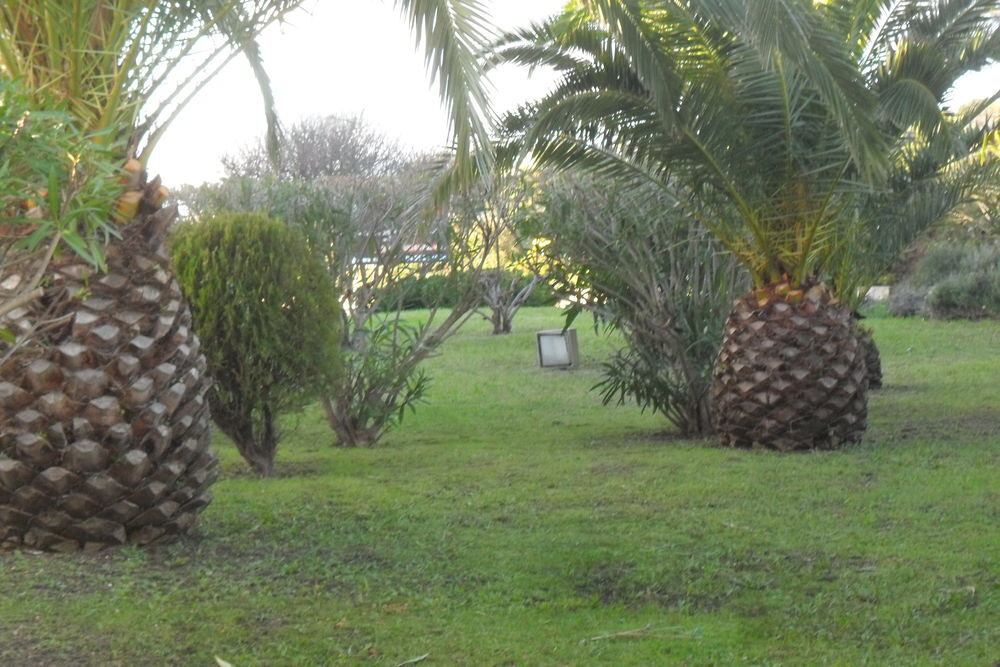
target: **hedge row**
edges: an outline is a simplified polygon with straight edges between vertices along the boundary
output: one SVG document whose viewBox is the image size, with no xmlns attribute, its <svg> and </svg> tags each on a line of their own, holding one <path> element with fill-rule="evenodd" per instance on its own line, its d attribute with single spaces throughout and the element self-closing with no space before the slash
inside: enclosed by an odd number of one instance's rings
<svg viewBox="0 0 1000 667">
<path fill-rule="evenodd" d="M 422 309 L 436 307 L 454 307 L 459 294 L 464 294 L 476 277 L 467 273 L 451 273 L 453 274 L 415 275 L 402 279 L 390 288 L 382 291 L 377 298 L 376 307 L 381 310 L 395 310 L 399 303 L 403 309 Z M 558 299 L 545 285 L 540 283 L 535 287 L 525 306 L 541 306 L 554 305 Z M 508 277 L 517 279 L 519 288 L 527 285 L 531 278 L 527 276 L 508 272 Z"/>
</svg>

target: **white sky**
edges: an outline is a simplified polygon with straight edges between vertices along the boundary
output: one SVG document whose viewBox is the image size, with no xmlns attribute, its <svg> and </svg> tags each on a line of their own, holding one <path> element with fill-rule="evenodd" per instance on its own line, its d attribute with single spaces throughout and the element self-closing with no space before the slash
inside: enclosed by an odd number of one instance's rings
<svg viewBox="0 0 1000 667">
<path fill-rule="evenodd" d="M 390 137 L 415 149 L 436 149 L 448 144 L 448 119 L 440 103 L 436 84 L 432 85 L 412 34 L 390 0 L 311 0 L 303 9 L 291 15 L 285 25 L 275 25 L 261 37 L 262 51 L 275 93 L 279 115 L 285 126 L 310 115 L 350 115 L 363 113 L 367 121 Z M 149 166 L 151 173 L 159 173 L 167 186 L 216 180 L 222 173 L 220 158 L 261 137 L 265 127 L 259 89 L 244 58 L 237 58 L 177 117 L 153 153 Z M 526 70 L 505 69 L 493 76 L 495 109 L 502 112 L 544 93 L 552 79 L 541 72 L 528 80 Z M 497 26 L 506 31 L 559 12 L 566 0 L 485 0 Z"/>
<path fill-rule="evenodd" d="M 289 125 L 306 116 L 335 114 L 348 115 L 363 113 L 368 122 L 389 136 L 414 149 L 436 149 L 448 144 L 447 119 L 407 25 L 389 0 L 312 0 L 281 25 L 274 26 L 260 39 L 282 122 Z M 180 114 L 153 153 L 149 171 L 160 174 L 167 186 L 216 180 L 222 174 L 220 158 L 257 139 L 265 129 L 259 91 L 245 59 L 238 58 Z M 527 70 L 501 69 L 492 77 L 494 108 L 501 113 L 542 94 L 553 82 L 543 71 L 528 79 Z M 504 30 L 522 26 L 560 11 L 566 0 L 485 0 L 497 27 Z M 954 89 L 951 102 L 957 105 L 1000 87 L 1000 65 L 970 76 Z"/>
</svg>

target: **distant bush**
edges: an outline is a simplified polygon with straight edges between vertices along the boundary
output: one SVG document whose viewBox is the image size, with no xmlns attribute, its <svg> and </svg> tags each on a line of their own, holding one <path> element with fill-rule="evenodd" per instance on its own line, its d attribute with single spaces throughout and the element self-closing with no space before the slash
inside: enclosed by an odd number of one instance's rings
<svg viewBox="0 0 1000 667">
<path fill-rule="evenodd" d="M 917 287 L 909 283 L 901 283 L 891 288 L 887 309 L 890 315 L 897 317 L 912 317 L 920 315 L 924 309 L 927 296 L 928 288 Z"/>
<path fill-rule="evenodd" d="M 909 278 L 894 288 L 890 298 L 889 313 L 896 316 L 922 315 L 939 319 L 1000 317 L 1000 243 L 943 242 L 932 245 L 916 265 Z"/>
<path fill-rule="evenodd" d="M 470 277 L 462 273 L 436 274 L 428 275 L 421 273 L 402 278 L 380 290 L 375 298 L 377 311 L 424 309 L 455 306 L 460 297 L 464 297 Z"/>
<path fill-rule="evenodd" d="M 967 271 L 971 269 L 970 261 L 971 247 L 966 243 L 944 242 L 932 244 L 918 262 L 908 280 L 913 286 L 930 288 L 959 271 Z"/>
<path fill-rule="evenodd" d="M 1000 265 L 969 273 L 952 275 L 933 287 L 928 296 L 926 306 L 931 317 L 943 319 L 995 317 L 1000 316 Z"/>
</svg>

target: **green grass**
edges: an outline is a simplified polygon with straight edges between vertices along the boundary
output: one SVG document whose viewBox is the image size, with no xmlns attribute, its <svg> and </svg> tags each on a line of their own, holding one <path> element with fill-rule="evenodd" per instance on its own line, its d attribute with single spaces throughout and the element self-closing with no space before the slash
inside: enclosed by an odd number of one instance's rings
<svg viewBox="0 0 1000 667">
<path fill-rule="evenodd" d="M 375 450 L 335 450 L 317 409 L 289 419 L 275 480 L 252 479 L 231 446 L 219 439 L 224 475 L 195 535 L 168 547 L 116 550 L 95 555 L 0 554 L 0 665 L 212 665 L 216 655 L 235 665 L 317 665 L 360 662 L 391 665 L 428 654 L 422 665 L 735 664 L 991 665 L 1000 659 L 1000 397 L 1000 323 L 871 319 L 884 359 L 886 388 L 871 398 L 871 429 L 863 444 L 835 452 L 793 455 L 727 450 L 676 438 L 661 419 L 629 407 L 605 407 L 590 389 L 611 346 L 582 327 L 583 369 L 545 372 L 535 366 L 533 331 L 561 323 L 557 310 L 524 310 L 511 337 L 491 337 L 484 323 L 474 322 L 428 365 L 435 380 L 426 402 Z M 640 629 L 634 636 L 587 639 Z"/>
</svg>

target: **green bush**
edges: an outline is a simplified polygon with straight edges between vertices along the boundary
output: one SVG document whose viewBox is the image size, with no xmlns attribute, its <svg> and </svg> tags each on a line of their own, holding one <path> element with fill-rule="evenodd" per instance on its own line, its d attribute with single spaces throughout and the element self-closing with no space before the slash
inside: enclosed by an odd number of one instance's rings
<svg viewBox="0 0 1000 667">
<path fill-rule="evenodd" d="M 932 317 L 943 319 L 995 317 L 1000 315 L 1000 265 L 988 268 L 984 267 L 976 271 L 951 275 L 933 287 L 928 295 L 926 305 L 929 313 Z"/>
<path fill-rule="evenodd" d="M 303 233 L 311 249 L 318 255 L 344 309 L 338 356 L 340 363 L 338 375 L 324 386 L 320 399 L 338 443 L 344 446 L 374 446 L 387 430 L 398 423 L 405 409 L 413 407 L 426 384 L 419 365 L 467 320 L 466 313 L 476 305 L 471 289 L 461 294 L 448 292 L 459 304 L 437 318 L 433 307 L 421 317 L 419 325 L 405 325 L 402 310 L 424 306 L 423 283 L 411 275 L 460 275 L 476 266 L 480 256 L 468 240 L 473 231 L 472 221 L 441 215 L 427 219 L 420 204 L 430 193 L 426 170 L 416 164 L 404 173 L 382 177 L 331 177 L 310 181 L 283 182 L 274 180 L 231 179 L 189 192 L 182 199 L 197 219 L 224 211 L 264 211 Z M 447 250 L 436 255 L 432 264 L 414 264 L 410 247 L 434 243 Z M 399 281 L 406 281 L 404 288 L 395 288 Z"/>
<path fill-rule="evenodd" d="M 921 315 L 925 310 L 928 288 L 915 286 L 908 282 L 904 282 L 892 287 L 887 306 L 888 313 L 895 317 L 911 317 Z"/>
<path fill-rule="evenodd" d="M 0 322 L 6 314 L 32 302 L 42 294 L 50 259 L 66 250 L 77 254 L 96 267 L 103 266 L 103 243 L 116 232 L 110 216 L 111 208 L 120 192 L 120 163 L 115 151 L 118 146 L 100 145 L 78 126 L 64 104 L 41 91 L 31 91 L 19 81 L 0 75 L 0 281 L 5 285 L 0 292 Z M 0 327 L 0 356 L 8 354 L 11 346 L 29 344 L 31 338 L 40 332 L 24 320 L 23 326 Z"/>
<path fill-rule="evenodd" d="M 172 236 L 173 259 L 178 278 L 192 308 L 196 333 L 200 335 L 215 384 L 208 396 L 215 422 L 234 442 L 242 455 L 259 474 L 270 475 L 279 438 L 275 419 L 283 411 L 299 406 L 314 396 L 323 383 L 336 376 L 341 310 L 324 265 L 309 249 L 302 235 L 277 221 L 258 214 L 220 214 L 200 221 L 181 224 Z"/>
<path fill-rule="evenodd" d="M 964 243 L 944 242 L 930 245 L 915 267 L 907 282 L 916 287 L 930 288 L 958 272 L 970 270 L 970 253 L 971 247 Z"/>
</svg>

